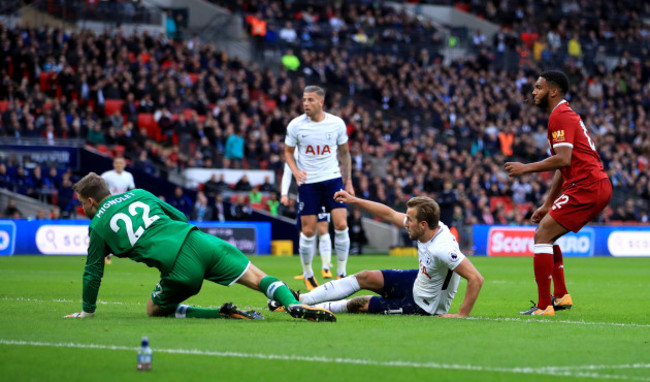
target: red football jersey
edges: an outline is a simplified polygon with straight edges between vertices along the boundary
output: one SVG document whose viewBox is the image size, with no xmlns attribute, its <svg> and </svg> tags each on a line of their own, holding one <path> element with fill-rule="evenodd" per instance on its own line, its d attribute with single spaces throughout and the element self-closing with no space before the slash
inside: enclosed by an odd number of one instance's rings
<svg viewBox="0 0 650 382">
<path fill-rule="evenodd" d="M 578 114 L 573 111 L 566 100 L 563 100 L 554 108 L 550 115 L 548 125 L 548 138 L 551 149 L 551 153 L 555 155 L 555 148 L 564 146 L 573 148 L 570 166 L 566 167 L 560 169 L 564 179 L 562 188 L 565 189 L 572 187 L 576 184 L 589 184 L 604 178 L 608 177 L 605 171 L 599 155 L 586 127 Z"/>
</svg>

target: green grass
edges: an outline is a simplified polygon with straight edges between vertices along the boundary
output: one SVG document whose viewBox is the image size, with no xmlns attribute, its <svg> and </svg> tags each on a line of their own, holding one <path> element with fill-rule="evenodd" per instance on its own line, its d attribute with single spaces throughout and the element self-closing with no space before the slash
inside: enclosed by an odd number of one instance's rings
<svg viewBox="0 0 650 382">
<path fill-rule="evenodd" d="M 216 307 L 227 301 L 262 311 L 267 320 L 253 321 L 147 318 L 145 312 L 145 303 L 159 277 L 156 271 L 128 260 L 116 259 L 105 271 L 96 318 L 80 320 L 63 319 L 63 315 L 80 311 L 81 279 L 85 257 L 26 256 L 0 258 L 0 381 L 138 381 L 161 380 L 193 381 L 204 380 L 227 381 L 416 381 L 503 381 L 594 380 L 619 379 L 650 382 L 650 292 L 650 258 L 570 258 L 565 260 L 567 283 L 576 307 L 550 318 L 527 318 L 518 315 L 536 295 L 531 258 L 471 258 L 486 280 L 472 315 L 476 318 L 448 320 L 433 317 L 403 316 L 338 315 L 338 323 L 316 323 L 294 320 L 285 313 L 268 312 L 264 296 L 238 285 L 228 288 L 206 282 L 200 294 L 189 300 L 190 304 Z M 301 281 L 292 278 L 300 269 L 298 258 L 256 257 L 252 261 L 264 271 L 288 282 L 293 288 L 301 288 Z M 351 257 L 348 267 L 351 273 L 364 269 L 412 268 L 417 259 L 382 256 Z M 148 335 L 154 352 L 154 372 L 136 372 L 136 350 L 142 335 Z M 466 283 L 462 281 L 451 311 L 456 312 L 463 298 Z"/>
</svg>

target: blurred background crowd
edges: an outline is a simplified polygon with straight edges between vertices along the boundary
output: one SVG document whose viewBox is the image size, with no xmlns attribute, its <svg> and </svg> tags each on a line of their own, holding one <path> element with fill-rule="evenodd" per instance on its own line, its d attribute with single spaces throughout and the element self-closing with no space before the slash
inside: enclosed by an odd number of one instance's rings
<svg viewBox="0 0 650 382">
<path fill-rule="evenodd" d="M 443 221 L 462 230 L 472 224 L 524 224 L 541 201 L 553 174 L 537 174 L 509 180 L 502 166 L 507 161 L 536 161 L 547 157 L 547 113 L 534 107 L 531 101 L 532 84 L 543 69 L 562 68 L 572 82 L 567 99 L 589 130 L 614 187 L 614 198 L 598 222 L 647 222 L 650 197 L 650 121 L 646 116 L 650 111 L 650 25 L 642 21 L 650 16 L 650 3 L 627 0 L 513 1 L 501 0 L 444 2 L 501 26 L 492 39 L 487 39 L 481 30 L 460 29 L 443 38 L 436 23 L 380 1 L 335 1 L 211 0 L 245 22 L 254 42 L 254 59 L 248 62 L 229 55 L 197 37 L 185 38 L 142 32 L 127 36 L 114 29 L 101 34 L 85 31 L 70 33 L 58 28 L 0 27 L 0 138 L 80 139 L 103 153 L 126 157 L 129 165 L 161 178 L 190 167 L 273 170 L 281 180 L 286 124 L 302 112 L 301 91 L 309 83 L 327 88 L 326 111 L 341 116 L 347 124 L 353 163 L 353 182 L 358 195 L 402 209 L 410 196 L 431 195 L 441 204 Z M 41 168 L 4 156 L 0 165 L 0 187 L 52 202 L 65 212 L 75 208 L 70 187 L 76 175 L 53 168 Z M 449 57 L 449 48 L 461 41 L 468 41 L 468 55 Z M 214 196 L 235 189 L 236 184 L 221 184 L 209 200 L 211 210 L 217 210 Z M 239 185 L 243 205 L 250 205 L 252 187 Z M 263 191 L 274 201 L 280 184 L 267 184 Z M 291 217 L 294 212 L 291 207 L 273 210 Z M 207 203 L 203 192 L 190 205 Z M 265 201 L 253 207 L 272 210 Z M 613 65 L 603 58 L 619 57 Z M 279 59 L 269 66 L 269 57 Z"/>
</svg>

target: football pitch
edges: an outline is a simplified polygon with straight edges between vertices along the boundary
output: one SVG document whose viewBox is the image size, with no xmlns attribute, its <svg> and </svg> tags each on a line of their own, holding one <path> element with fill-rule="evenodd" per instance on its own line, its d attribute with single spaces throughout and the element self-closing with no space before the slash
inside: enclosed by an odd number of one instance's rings
<svg viewBox="0 0 650 382">
<path fill-rule="evenodd" d="M 518 381 L 584 381 L 605 380 L 650 381 L 650 258 L 565 258 L 567 285 L 575 305 L 572 310 L 558 312 L 555 317 L 541 318 L 521 316 L 516 313 L 529 307 L 536 294 L 531 258 L 502 258 L 470 257 L 486 280 L 470 319 L 443 319 L 434 317 L 339 314 L 337 323 L 315 323 L 292 319 L 288 314 L 268 311 L 265 297 L 238 284 L 229 288 L 206 282 L 200 294 L 187 301 L 194 306 L 217 307 L 230 300 L 242 308 L 259 310 L 267 319 L 256 321 L 148 318 L 145 312 L 146 300 L 160 277 L 156 270 L 126 259 L 115 259 L 105 269 L 96 316 L 90 319 L 63 319 L 64 315 L 80 311 L 84 256 L 17 256 L 0 258 L 0 381 L 208 381 Z M 260 256 L 251 258 L 260 269 L 285 281 L 294 289 L 305 289 L 301 281 L 292 278 L 301 268 L 297 257 Z M 412 268 L 418 264 L 415 257 L 351 256 L 347 267 L 350 273 L 365 269 Z M 143 334 L 148 336 L 154 352 L 153 372 L 136 372 L 136 352 Z M 450 312 L 456 312 L 463 299 L 466 283 L 462 280 Z M 314 259 L 315 270 L 320 267 L 320 259 Z"/>
</svg>

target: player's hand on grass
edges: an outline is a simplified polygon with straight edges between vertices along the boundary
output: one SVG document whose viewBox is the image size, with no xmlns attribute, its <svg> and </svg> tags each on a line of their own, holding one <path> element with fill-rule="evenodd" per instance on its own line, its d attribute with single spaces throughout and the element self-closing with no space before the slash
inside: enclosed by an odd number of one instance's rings
<svg viewBox="0 0 650 382">
<path fill-rule="evenodd" d="M 64 318 L 89 318 L 94 316 L 94 313 L 89 313 L 82 311 L 83 312 L 78 312 L 68 315 L 64 316 Z"/>
<path fill-rule="evenodd" d="M 511 177 L 523 175 L 526 173 L 526 164 L 525 164 L 518 162 L 509 162 L 505 163 L 504 168 L 508 173 L 508 175 Z"/>
<path fill-rule="evenodd" d="M 438 316 L 438 317 L 445 318 L 464 318 L 468 317 L 466 315 L 454 314 L 443 314 Z"/>
<path fill-rule="evenodd" d="M 549 211 L 550 207 L 544 205 L 536 210 L 534 212 L 531 217 L 530 221 L 533 223 L 539 223 Z"/>
</svg>

